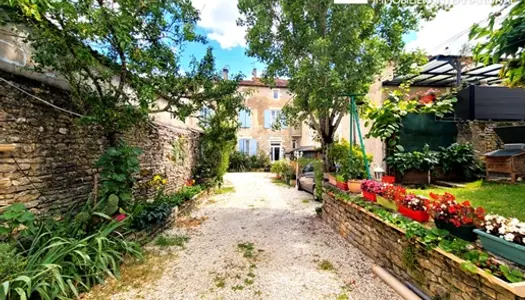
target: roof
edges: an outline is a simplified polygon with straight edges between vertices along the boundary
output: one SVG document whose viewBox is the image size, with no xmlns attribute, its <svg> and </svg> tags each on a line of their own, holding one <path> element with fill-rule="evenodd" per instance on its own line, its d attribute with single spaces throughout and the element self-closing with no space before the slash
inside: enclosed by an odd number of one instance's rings
<svg viewBox="0 0 525 300">
<path fill-rule="evenodd" d="M 275 79 L 275 85 L 269 85 L 262 82 L 260 77 L 256 77 L 249 80 L 244 80 L 240 81 L 239 85 L 242 86 L 250 86 L 267 87 L 271 87 L 286 88 L 288 85 L 288 80 L 282 79 L 278 79 L 280 78 Z"/>
<path fill-rule="evenodd" d="M 391 80 L 384 81 L 383 86 L 398 86 L 403 82 L 408 80 L 412 81 L 411 86 L 434 86 L 451 87 L 456 86 L 457 75 L 456 66 L 461 70 L 460 75 L 460 80 L 469 84 L 479 85 L 481 80 L 486 81 L 488 85 L 500 84 L 503 80 L 497 76 L 503 65 L 499 64 L 485 65 L 477 63 L 472 63 L 472 58 L 464 56 L 442 55 L 438 55 L 429 58 L 428 63 L 423 66 L 421 71 L 418 75 L 406 76 L 396 76 Z"/>
</svg>

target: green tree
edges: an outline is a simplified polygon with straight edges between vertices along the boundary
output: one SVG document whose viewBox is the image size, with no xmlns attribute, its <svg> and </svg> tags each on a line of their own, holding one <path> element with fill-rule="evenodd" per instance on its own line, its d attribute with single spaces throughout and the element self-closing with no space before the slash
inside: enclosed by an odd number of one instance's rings
<svg viewBox="0 0 525 300">
<path fill-rule="evenodd" d="M 475 24 L 471 29 L 469 38 L 472 40 L 483 40 L 475 46 L 473 50 L 475 59 L 485 65 L 499 63 L 504 59 L 503 67 L 499 74 L 509 86 L 519 86 L 523 87 L 525 84 L 525 53 L 523 50 L 525 47 L 525 1 L 521 0 L 516 3 L 509 2 L 499 6 L 501 9 L 489 15 L 489 22 L 487 26 L 482 26 Z M 510 9 L 508 14 L 500 25 L 496 23 L 496 18 L 501 16 L 502 10 Z"/>
<path fill-rule="evenodd" d="M 220 74 L 216 72 L 211 48 L 200 61 L 194 59 L 188 70 L 182 70 L 180 58 L 186 44 L 191 42 L 206 43 L 206 39 L 194 31 L 200 14 L 192 5 L 190 0 L 89 0 L 67 1 L 32 0 L 0 0 L 0 23 L 15 25 L 14 34 L 23 36 L 33 49 L 32 58 L 37 71 L 52 71 L 69 82 L 72 101 L 76 110 L 85 116 L 83 120 L 102 125 L 113 145 L 117 144 L 116 134 L 125 130 L 141 121 L 147 120 L 150 112 L 169 112 L 176 118 L 184 119 L 214 101 L 237 93 L 237 82 L 242 78 L 238 74 L 230 80 L 221 80 Z M 159 102 L 159 97 L 165 100 Z"/>
<path fill-rule="evenodd" d="M 289 78 L 289 90 L 295 96 L 282 111 L 290 126 L 305 121 L 318 132 L 323 150 L 324 170 L 331 167 L 326 155 L 328 147 L 333 141 L 335 132 L 348 108 L 348 100 L 343 96 L 352 93 L 366 93 L 375 76 L 381 73 L 389 62 L 399 61 L 403 63 L 397 69 L 404 72 L 414 59 L 419 59 L 421 55 L 403 54 L 404 43 L 402 39 L 402 35 L 416 29 L 420 19 L 431 20 L 442 6 L 425 3 L 416 6 L 372 4 L 364 5 L 338 5 L 332 0 L 299 0 L 295 1 L 275 0 L 239 0 L 238 7 L 241 13 L 238 24 L 247 27 L 248 56 L 256 57 L 268 66 L 263 77 L 269 82 L 276 76 Z"/>
</svg>

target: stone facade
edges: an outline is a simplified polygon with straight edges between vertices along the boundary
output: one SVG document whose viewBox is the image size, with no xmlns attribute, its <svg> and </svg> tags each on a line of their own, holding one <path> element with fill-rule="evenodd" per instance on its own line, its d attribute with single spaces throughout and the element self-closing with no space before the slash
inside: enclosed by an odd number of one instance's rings
<svg viewBox="0 0 525 300">
<path fill-rule="evenodd" d="M 473 120 L 471 121 L 466 121 L 457 123 L 458 131 L 457 141 L 460 143 L 471 143 L 478 156 L 482 158 L 485 153 L 503 148 L 503 143 L 494 131 L 494 128 L 505 126 L 512 126 L 525 125 L 525 122 L 484 121 L 480 120 Z"/>
<path fill-rule="evenodd" d="M 462 300 L 473 299 L 522 299 L 503 287 L 488 280 L 488 275 L 473 274 L 462 270 L 458 258 L 439 249 L 433 250 L 426 250 L 422 244 L 408 242 L 403 231 L 384 222 L 376 216 L 356 205 L 338 200 L 324 193 L 322 217 L 329 225 L 349 242 L 375 261 L 379 265 L 393 273 L 399 279 L 408 281 L 416 286 L 426 294 L 437 299 L 458 299 Z"/>
<path fill-rule="evenodd" d="M 3 183 L 0 187 L 0 207 L 19 202 L 36 211 L 63 211 L 68 209 L 71 205 L 85 201 L 93 189 L 94 177 L 97 171 L 93 165 L 108 146 L 108 142 L 97 127 L 81 125 L 78 118 L 44 104 L 0 81 L 0 144 L 4 143 L 15 144 L 16 148 L 13 152 L 0 152 L 0 177 Z M 140 156 L 142 173 L 145 180 L 155 174 L 160 174 L 168 178 L 167 191 L 173 191 L 182 186 L 185 180 L 190 178 L 197 159 L 199 132 L 182 127 L 178 128 L 161 125 L 148 125 L 141 128 L 136 128 L 125 134 L 124 138 L 129 144 L 141 147 L 145 152 Z M 13 76 L 7 73 L 0 73 L 1 77 L 10 80 L 29 93 L 51 102 L 62 108 L 71 109 L 66 93 L 62 90 L 20 77 Z M 172 154 L 174 147 L 182 154 L 175 160 Z"/>
<path fill-rule="evenodd" d="M 280 130 L 274 130 L 265 125 L 265 111 L 273 110 L 280 111 L 287 102 L 290 101 L 291 95 L 285 85 L 274 88 L 262 85 L 256 85 L 254 81 L 242 81 L 240 88 L 243 91 L 250 91 L 250 94 L 246 100 L 246 105 L 250 110 L 250 126 L 247 128 L 241 128 L 237 135 L 238 139 L 256 140 L 256 151 L 251 153 L 252 154 L 261 152 L 270 155 L 270 142 L 280 142 L 281 148 L 284 152 L 290 151 L 293 146 L 292 140 L 295 140 L 295 146 L 299 148 L 301 140 L 302 130 L 287 127 Z M 276 99 L 272 98 L 275 90 L 280 96 Z"/>
</svg>

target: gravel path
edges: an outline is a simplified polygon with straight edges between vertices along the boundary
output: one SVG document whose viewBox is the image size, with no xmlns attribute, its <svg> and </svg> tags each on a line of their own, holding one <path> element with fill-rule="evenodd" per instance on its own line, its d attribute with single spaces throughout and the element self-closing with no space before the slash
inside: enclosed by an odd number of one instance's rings
<svg viewBox="0 0 525 300">
<path fill-rule="evenodd" d="M 187 234 L 190 238 L 184 249 L 177 250 L 177 255 L 166 261 L 164 271 L 159 278 L 142 286 L 113 295 L 113 299 L 321 299 L 400 299 L 392 290 L 371 272 L 372 261 L 345 241 L 316 216 L 315 209 L 321 203 L 313 201 L 310 194 L 274 184 L 271 180 L 271 175 L 266 173 L 235 173 L 226 175 L 226 181 L 235 187 L 235 192 L 211 196 L 192 216 L 205 219 L 200 225 L 192 227 L 176 227 L 166 232 L 167 235 Z"/>
</svg>

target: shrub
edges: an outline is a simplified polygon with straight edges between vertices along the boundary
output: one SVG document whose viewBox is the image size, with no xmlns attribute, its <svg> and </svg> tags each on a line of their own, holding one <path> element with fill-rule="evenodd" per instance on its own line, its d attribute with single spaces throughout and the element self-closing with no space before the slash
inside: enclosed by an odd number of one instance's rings
<svg viewBox="0 0 525 300">
<path fill-rule="evenodd" d="M 350 148 L 349 142 L 343 139 L 340 142 L 331 144 L 328 150 L 328 159 L 336 165 L 336 174 L 342 176 L 345 182 L 349 179 L 357 179 L 366 178 L 367 174 L 362 149 L 358 145 L 354 145 Z M 370 155 L 366 155 L 369 162 L 374 158 Z"/>
<path fill-rule="evenodd" d="M 138 204 L 134 211 L 133 222 L 132 220 L 131 228 L 137 230 L 147 230 L 152 228 L 152 226 L 157 225 L 157 226 L 163 224 L 171 214 L 173 206 L 168 203 L 164 202 L 161 203 L 155 202 L 151 203 L 142 203 Z"/>
<path fill-rule="evenodd" d="M 435 151 L 431 151 L 428 145 L 425 146 L 422 152 L 418 151 L 409 152 L 399 151 L 395 152 L 394 154 L 387 157 L 386 161 L 389 166 L 395 168 L 396 171 L 402 174 L 406 171 L 410 169 L 415 169 L 423 171 L 427 171 L 432 169 L 439 164 L 439 154 Z"/>
<path fill-rule="evenodd" d="M 473 148 L 471 144 L 461 144 L 455 143 L 450 146 L 446 148 L 441 146 L 440 149 L 438 158 L 439 160 L 439 164 L 442 168 L 444 173 L 447 173 L 451 171 L 457 172 L 457 174 L 462 174 L 465 179 L 471 179 L 475 177 L 476 173 L 480 172 L 481 169 L 476 159 Z"/>
<path fill-rule="evenodd" d="M 12 280 L 14 274 L 18 274 L 24 269 L 26 262 L 24 258 L 18 252 L 14 244 L 10 243 L 0 243 L 0 284 L 5 281 Z"/>
<path fill-rule="evenodd" d="M 274 173 L 279 176 L 284 176 L 286 172 L 287 172 L 289 168 L 288 163 L 284 160 L 281 160 L 274 162 L 271 166 L 270 172 Z"/>
<path fill-rule="evenodd" d="M 241 152 L 237 151 L 233 151 L 230 155 L 229 162 L 229 166 L 228 170 L 232 172 L 241 172 L 250 171 L 254 165 L 254 160 L 256 164 L 257 157 L 253 156 L 253 160 L 248 154 Z"/>
</svg>

